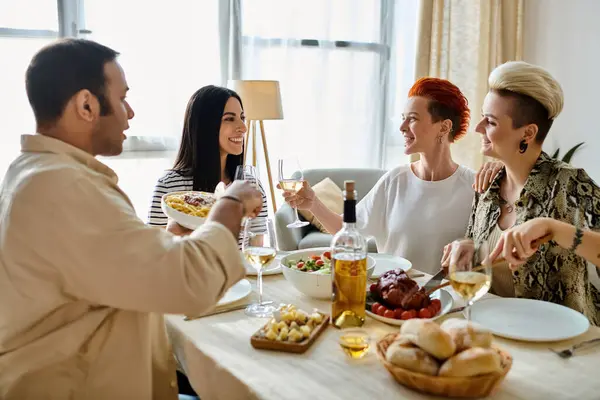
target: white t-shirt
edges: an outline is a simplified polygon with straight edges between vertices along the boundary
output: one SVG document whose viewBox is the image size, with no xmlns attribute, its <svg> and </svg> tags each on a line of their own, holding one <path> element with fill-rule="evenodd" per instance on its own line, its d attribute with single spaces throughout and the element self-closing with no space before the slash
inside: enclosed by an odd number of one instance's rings
<svg viewBox="0 0 600 400">
<path fill-rule="evenodd" d="M 453 175 L 441 181 L 423 181 L 412 172 L 410 165 L 403 165 L 388 172 L 379 180 L 373 188 L 357 205 L 357 226 L 363 235 L 375 237 L 379 252 L 396 255 L 407 259 L 412 262 L 413 268 L 428 273 L 436 273 L 441 267 L 440 263 L 444 246 L 452 241 L 465 236 L 471 210 L 474 193 L 472 188 L 475 172 L 463 166 L 459 166 Z"/>
</svg>

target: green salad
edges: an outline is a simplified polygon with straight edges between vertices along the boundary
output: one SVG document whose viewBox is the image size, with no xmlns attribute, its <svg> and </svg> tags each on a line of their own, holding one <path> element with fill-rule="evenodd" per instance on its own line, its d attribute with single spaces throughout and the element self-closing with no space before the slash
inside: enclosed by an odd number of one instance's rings
<svg viewBox="0 0 600 400">
<path fill-rule="evenodd" d="M 297 261 L 289 261 L 287 266 L 292 269 L 298 270 L 303 272 L 307 272 L 323 274 L 331 274 L 331 252 L 327 251 L 319 255 L 310 256 L 307 260 L 301 259 Z"/>
</svg>

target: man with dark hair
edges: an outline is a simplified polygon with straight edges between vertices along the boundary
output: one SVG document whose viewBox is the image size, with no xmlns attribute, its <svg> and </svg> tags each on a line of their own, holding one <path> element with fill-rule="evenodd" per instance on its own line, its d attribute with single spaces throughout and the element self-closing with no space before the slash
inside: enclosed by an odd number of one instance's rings
<svg viewBox="0 0 600 400">
<path fill-rule="evenodd" d="M 135 115 L 126 100 L 127 83 L 115 51 L 92 41 L 69 39 L 56 42 L 40 50 L 33 58 L 26 74 L 27 93 L 37 121 L 37 134 L 22 136 L 22 152 L 7 170 L 0 193 L 0 399 L 161 399 L 178 398 L 174 363 L 168 345 L 161 313 L 199 314 L 213 308 L 223 293 L 245 275 L 236 241 L 243 216 L 255 216 L 262 206 L 261 194 L 246 182 L 234 182 L 212 208 L 205 224 L 186 237 L 179 238 L 164 230 L 147 226 L 138 218 L 130 201 L 118 186 L 116 173 L 96 159 L 95 155 L 116 155 L 121 153 L 128 122 Z"/>
</svg>

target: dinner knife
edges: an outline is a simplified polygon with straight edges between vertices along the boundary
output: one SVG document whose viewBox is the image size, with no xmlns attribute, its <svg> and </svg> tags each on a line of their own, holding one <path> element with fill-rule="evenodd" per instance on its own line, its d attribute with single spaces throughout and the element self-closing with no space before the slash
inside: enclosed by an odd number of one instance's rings
<svg viewBox="0 0 600 400">
<path fill-rule="evenodd" d="M 435 287 L 440 285 L 445 278 L 446 276 L 445 270 L 441 269 L 440 271 L 436 273 L 433 277 L 422 286 L 426 292 L 431 289 Z"/>
</svg>

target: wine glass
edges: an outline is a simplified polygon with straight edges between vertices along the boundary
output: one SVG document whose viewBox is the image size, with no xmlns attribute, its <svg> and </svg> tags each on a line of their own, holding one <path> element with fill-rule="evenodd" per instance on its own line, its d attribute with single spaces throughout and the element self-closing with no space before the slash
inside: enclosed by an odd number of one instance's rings
<svg viewBox="0 0 600 400">
<path fill-rule="evenodd" d="M 234 179 L 237 180 L 242 180 L 249 181 L 256 189 L 260 189 L 257 171 L 255 167 L 251 165 L 241 165 L 237 166 Z M 246 222 L 249 219 L 246 217 L 242 217 L 242 227 L 244 227 Z M 254 234 L 250 231 L 248 233 L 248 237 L 254 237 Z"/>
<path fill-rule="evenodd" d="M 487 242 L 476 243 L 472 240 L 468 239 L 460 239 L 452 243 L 449 261 L 449 280 L 454 290 L 465 300 L 466 304 L 465 312 L 467 321 L 471 321 L 471 308 L 472 304 L 488 292 L 491 286 L 492 276 L 492 264 L 489 258 L 489 247 Z"/>
<path fill-rule="evenodd" d="M 255 166 L 249 165 L 238 165 L 236 169 L 234 180 L 246 180 L 250 182 L 258 187 L 258 176 L 257 171 Z"/>
<path fill-rule="evenodd" d="M 304 177 L 298 160 L 295 156 L 290 158 L 280 159 L 278 161 L 278 178 L 280 186 L 284 191 L 295 194 L 303 187 Z M 310 224 L 306 221 L 300 221 L 297 208 L 294 208 L 295 214 L 295 221 L 287 225 L 288 228 L 301 228 Z"/>
<path fill-rule="evenodd" d="M 257 282 L 259 298 L 257 303 L 249 305 L 245 311 L 247 315 L 254 317 L 270 317 L 277 307 L 263 304 L 263 287 L 262 276 L 263 272 L 275 259 L 277 251 L 277 247 L 274 227 L 272 219 L 264 217 L 257 217 L 257 218 L 245 220 L 244 235 L 242 247 L 242 251 L 245 258 L 257 271 Z M 250 236 L 251 230 L 255 230 L 256 234 Z"/>
</svg>

